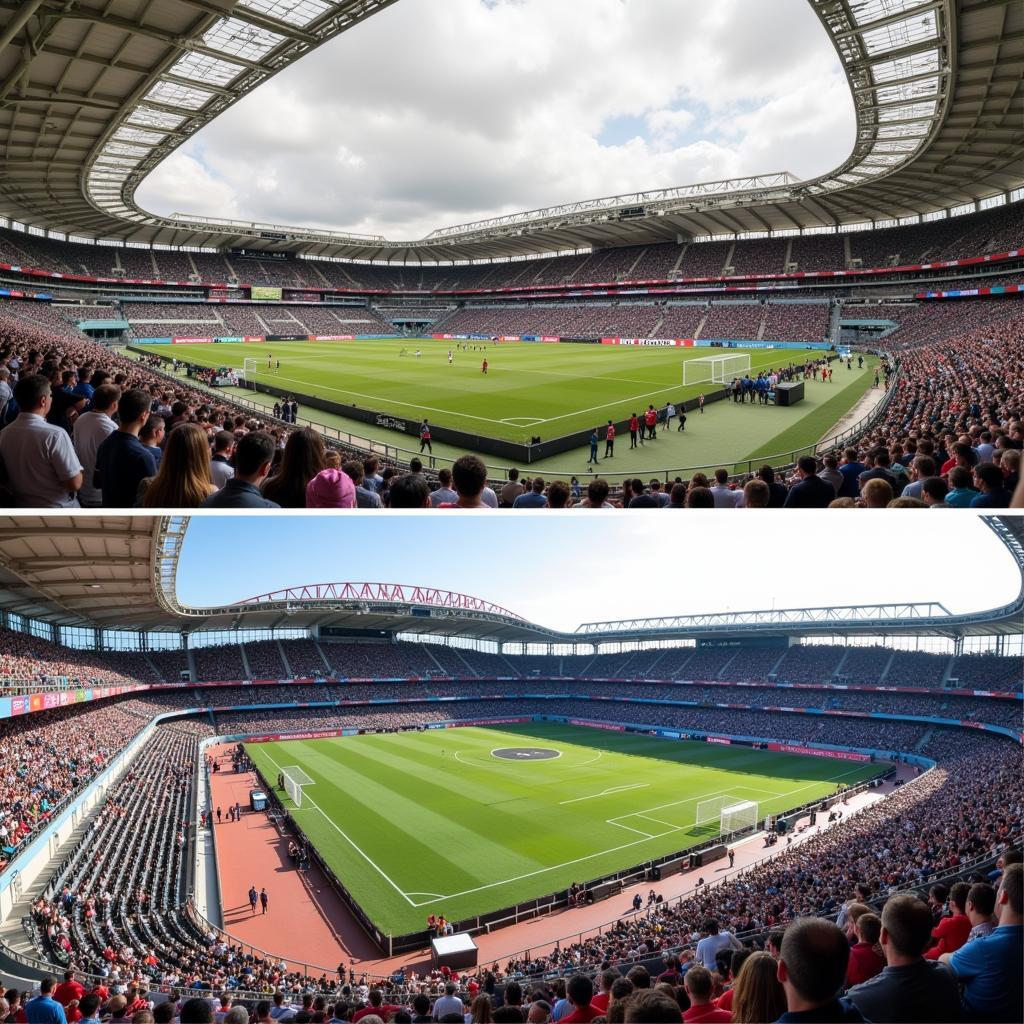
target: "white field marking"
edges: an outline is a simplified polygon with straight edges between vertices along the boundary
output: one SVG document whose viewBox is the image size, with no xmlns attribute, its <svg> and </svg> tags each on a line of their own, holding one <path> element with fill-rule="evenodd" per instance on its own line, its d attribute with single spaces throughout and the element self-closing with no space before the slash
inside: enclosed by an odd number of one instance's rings
<svg viewBox="0 0 1024 1024">
<path fill-rule="evenodd" d="M 489 753 L 495 760 L 508 761 L 514 763 L 525 763 L 529 761 L 533 761 L 542 762 L 555 760 L 562 757 L 562 751 L 555 748 L 537 748 L 535 749 L 555 750 L 556 757 L 551 758 L 547 757 L 535 758 L 529 757 L 517 758 L 499 757 L 496 751 L 505 750 L 530 749 L 528 748 L 506 747 L 493 748 Z"/>
<path fill-rule="evenodd" d="M 340 394 L 363 398 L 375 403 L 381 403 L 453 417 L 461 417 L 495 425 L 513 425 L 504 420 L 479 416 L 472 414 L 413 403 L 328 386 L 306 380 L 284 377 L 274 374 L 272 379 Z M 671 391 L 676 391 L 684 385 L 680 383 L 630 397 L 617 398 L 601 405 L 577 410 L 549 418 L 536 420 L 531 425 L 544 425 L 587 413 L 601 411 L 618 405 L 636 402 Z M 528 370 L 516 367 L 515 372 L 530 372 L 574 377 L 581 380 L 603 379 L 624 382 L 635 382 L 628 378 L 604 377 L 591 377 L 569 373 L 558 374 L 554 371 Z M 777 360 L 773 359 L 763 363 L 751 361 L 751 371 L 772 366 Z"/>
<path fill-rule="evenodd" d="M 641 788 L 645 788 L 651 784 L 646 783 L 638 783 L 636 784 L 626 785 L 609 788 L 597 793 L 566 800 L 560 801 L 560 805 L 564 805 L 589 800 L 630 790 Z"/>
<path fill-rule="evenodd" d="M 650 839 L 657 838 L 662 835 L 670 833 L 652 833 L 608 819 L 605 823 L 619 827 L 644 836 Z M 670 829 L 669 831 L 675 831 L 678 829 Z"/>
<path fill-rule="evenodd" d="M 638 813 L 634 816 L 639 817 L 665 826 L 672 831 L 678 830 L 682 828 L 682 826 L 645 814 Z"/>
<path fill-rule="evenodd" d="M 524 762 L 517 759 L 492 757 L 489 762 L 483 762 L 464 760 L 460 755 L 466 752 L 456 750 L 454 754 L 456 760 L 471 767 L 497 768 Z M 566 765 L 573 769 L 590 765 L 603 757 L 603 751 L 598 751 L 596 755 L 588 760 L 579 763 Z M 541 761 L 553 761 L 557 758 L 548 758 L 546 759 L 530 759 Z"/>
<path fill-rule="evenodd" d="M 482 885 L 477 887 L 443 897 L 445 899 L 453 899 L 483 891 L 547 873 L 565 867 L 570 866 L 625 849 L 648 842 L 651 838 L 659 838 L 643 832 L 644 838 L 558 864 L 539 869 L 517 876 Z M 427 901 L 423 903 L 413 903 L 417 908 L 434 901 Z"/>
<path fill-rule="evenodd" d="M 427 896 L 434 897 L 440 899 L 447 898 L 443 896 L 444 895 L 428 892 L 419 892 L 413 891 L 404 895 L 408 896 Z"/>
<path fill-rule="evenodd" d="M 324 818 L 363 859 L 409 903 L 414 907 L 420 905 L 413 902 L 409 897 L 352 839 L 311 799 L 307 801 L 311 808 L 319 812 Z M 283 770 L 273 757 L 268 753 L 264 751 L 268 759 L 277 767 L 279 771 Z M 304 800 L 304 807 L 293 809 L 292 814 L 306 809 Z"/>
<path fill-rule="evenodd" d="M 546 422 L 540 419 L 524 417 L 513 417 L 504 419 L 497 421 L 503 424 L 507 425 L 528 427 Z"/>
<path fill-rule="evenodd" d="M 617 818 L 634 817 L 635 813 L 620 815 L 615 819 L 605 819 L 607 823 L 641 834 L 644 838 L 558 864 L 543 868 L 514 877 L 490 883 L 456 893 L 447 895 L 442 899 L 454 899 L 508 884 L 570 866 L 649 842 L 651 840 L 680 831 L 686 826 L 675 826 L 665 833 L 650 834 L 623 824 Z M 820 783 L 816 782 L 784 794 L 779 794 L 780 797 L 788 797 Z M 688 800 L 673 802 L 658 806 L 671 806 L 706 798 L 696 797 Z M 859 770 L 852 769 L 828 781 L 834 781 Z M 418 908 L 434 901 L 432 900 L 413 904 Z M 646 808 L 653 810 L 658 808 Z"/>
</svg>

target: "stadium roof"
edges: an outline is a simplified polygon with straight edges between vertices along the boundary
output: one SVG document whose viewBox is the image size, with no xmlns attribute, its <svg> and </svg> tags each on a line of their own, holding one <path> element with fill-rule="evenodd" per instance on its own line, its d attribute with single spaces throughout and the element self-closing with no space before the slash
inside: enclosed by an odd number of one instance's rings
<svg viewBox="0 0 1024 1024">
<path fill-rule="evenodd" d="M 0 171 L 0 213 L 31 226 L 87 237 L 160 244 L 259 249 L 399 262 L 428 262 L 532 255 L 570 249 L 661 241 L 694 236 L 825 228 L 919 217 L 1006 193 L 1024 183 L 1024 5 L 1016 0 L 809 0 L 845 67 L 856 114 L 856 142 L 846 162 L 826 175 L 803 182 L 784 172 L 578 202 L 436 230 L 420 241 L 397 241 L 309 228 L 174 215 L 160 218 L 142 210 L 133 199 L 138 185 L 155 166 L 217 115 L 275 73 L 396 0 L 0 0 L 0 137 L 5 152 Z"/>
<path fill-rule="evenodd" d="M 392 633 L 417 633 L 502 642 L 533 643 L 591 643 L 661 639 L 695 639 L 752 634 L 760 636 L 883 635 L 927 635 L 949 637 L 1021 633 L 1024 629 L 1024 517 L 983 517 L 983 521 L 998 535 L 1021 572 L 1021 587 L 1016 598 L 1003 608 L 953 615 L 940 604 L 884 604 L 868 606 L 741 611 L 584 624 L 570 634 L 546 628 L 486 600 L 431 587 L 362 582 L 319 584 L 269 593 L 220 607 L 201 608 L 181 605 L 174 592 L 178 563 L 188 525 L 188 517 L 80 516 L 0 516 L 0 608 L 57 625 L 94 628 L 173 631 L 330 627 Z"/>
</svg>

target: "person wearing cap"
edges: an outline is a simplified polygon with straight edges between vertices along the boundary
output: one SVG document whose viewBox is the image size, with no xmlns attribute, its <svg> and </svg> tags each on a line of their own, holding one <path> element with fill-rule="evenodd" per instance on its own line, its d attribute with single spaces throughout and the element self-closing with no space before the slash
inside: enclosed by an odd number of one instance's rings
<svg viewBox="0 0 1024 1024">
<path fill-rule="evenodd" d="M 306 508 L 326 508 L 351 509 L 356 507 L 356 488 L 350 476 L 341 469 L 328 468 L 317 474 L 308 484 L 306 490 Z"/>
</svg>

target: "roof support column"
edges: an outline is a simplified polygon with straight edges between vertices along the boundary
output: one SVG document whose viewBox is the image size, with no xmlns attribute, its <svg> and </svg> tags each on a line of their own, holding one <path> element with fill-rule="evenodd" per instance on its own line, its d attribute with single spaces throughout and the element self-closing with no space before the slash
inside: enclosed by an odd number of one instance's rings
<svg viewBox="0 0 1024 1024">
<path fill-rule="evenodd" d="M 23 0 L 18 11 L 6 28 L 0 35 L 0 50 L 7 47 L 42 5 L 45 0 Z"/>
</svg>

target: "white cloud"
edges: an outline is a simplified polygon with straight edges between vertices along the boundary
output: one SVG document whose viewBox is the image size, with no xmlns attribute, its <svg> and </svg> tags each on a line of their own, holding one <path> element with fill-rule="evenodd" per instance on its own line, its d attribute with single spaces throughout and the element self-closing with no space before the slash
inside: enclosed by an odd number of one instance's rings
<svg viewBox="0 0 1024 1024">
<path fill-rule="evenodd" d="M 804 177 L 825 172 L 843 161 L 853 142 L 853 110 L 842 69 L 807 0 L 469 0 L 403 0 L 308 56 L 237 104 L 158 168 L 138 191 L 142 206 L 157 213 L 184 212 L 340 228 L 409 240 L 450 224 L 579 199 L 785 169 Z M 603 126 L 617 118 L 633 118 L 647 129 L 618 144 L 600 144 Z"/>
</svg>

